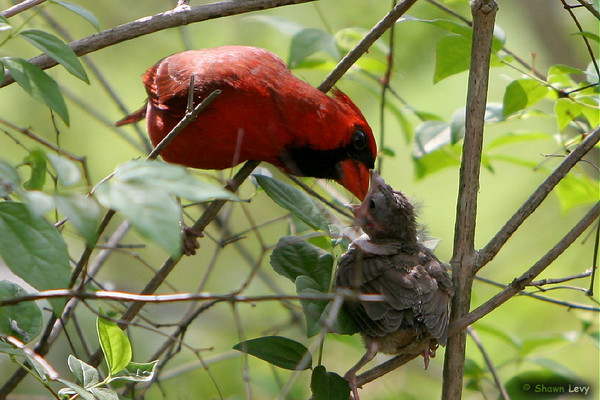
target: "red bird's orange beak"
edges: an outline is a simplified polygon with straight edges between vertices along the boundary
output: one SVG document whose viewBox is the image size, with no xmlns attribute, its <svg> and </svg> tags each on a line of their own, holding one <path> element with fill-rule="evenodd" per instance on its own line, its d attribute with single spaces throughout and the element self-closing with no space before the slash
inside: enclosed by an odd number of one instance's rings
<svg viewBox="0 0 600 400">
<path fill-rule="evenodd" d="M 367 194 L 369 188 L 370 174 L 368 169 L 363 162 L 352 160 L 346 160 L 337 165 L 341 168 L 341 178 L 337 181 L 348 190 L 355 195 L 361 202 Z"/>
</svg>

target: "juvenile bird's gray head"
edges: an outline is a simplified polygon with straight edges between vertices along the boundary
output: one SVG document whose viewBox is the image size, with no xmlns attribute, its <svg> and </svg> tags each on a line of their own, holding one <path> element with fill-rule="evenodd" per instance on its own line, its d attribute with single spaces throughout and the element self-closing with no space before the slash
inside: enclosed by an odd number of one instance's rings
<svg viewBox="0 0 600 400">
<path fill-rule="evenodd" d="M 401 192 L 393 190 L 376 172 L 372 170 L 371 177 L 370 188 L 362 204 L 350 206 L 355 218 L 355 223 L 362 228 L 365 233 L 374 241 L 383 240 L 398 240 L 403 242 L 412 244 L 417 242 L 417 225 L 416 225 L 414 208 L 408 200 Z"/>
</svg>

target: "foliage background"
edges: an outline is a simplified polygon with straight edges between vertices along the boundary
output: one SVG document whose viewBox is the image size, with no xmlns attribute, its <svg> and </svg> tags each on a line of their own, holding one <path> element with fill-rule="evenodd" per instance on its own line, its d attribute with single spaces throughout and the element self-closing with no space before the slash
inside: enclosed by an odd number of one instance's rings
<svg viewBox="0 0 600 400">
<path fill-rule="evenodd" d="M 138 107 L 145 97 L 140 78 L 145 69 L 166 55 L 186 49 L 235 44 L 262 46 L 287 60 L 291 38 L 251 16 L 277 16 L 304 25 L 334 32 L 347 27 L 370 29 L 389 9 L 389 1 L 325 0 L 314 4 L 310 3 L 218 19 L 164 31 L 112 46 L 89 55 L 130 111 Z M 524 371 L 546 368 L 557 370 L 565 368 L 598 391 L 598 314 L 572 309 L 518 296 L 474 325 L 504 382 Z M 198 317 L 187 332 L 184 343 L 200 351 L 225 398 L 244 398 L 244 379 L 242 357 L 230 348 L 240 340 L 239 327 L 247 339 L 275 332 L 308 344 L 298 316 L 276 302 L 236 305 L 237 316 L 228 303 L 218 304 Z M 130 127 L 120 133 L 106 124 L 124 116 L 92 77 L 89 86 L 57 66 L 47 72 L 58 81 L 67 96 L 71 119 L 70 128 L 58 121 L 60 147 L 85 157 L 94 183 L 113 171 L 116 166 L 144 154 L 121 136 L 134 136 Z M 406 21 L 396 25 L 392 86 L 411 107 L 449 119 L 465 102 L 467 76 L 464 72 L 433 84 L 436 42 L 448 32 L 424 23 Z M 526 2 L 501 1 L 496 23 L 506 32 L 506 46 L 544 73 L 550 65 L 564 64 L 585 70 L 590 60 L 579 37 L 571 35 L 576 29 L 558 1 L 530 0 Z M 420 204 L 420 218 L 431 236 L 442 239 L 435 253 L 445 262 L 451 259 L 459 168 L 451 167 L 417 180 L 412 154 L 414 145 L 405 141 L 397 120 L 387 111 L 384 128 L 387 146 L 396 154 L 383 159 L 382 177 Z M 578 221 L 589 207 L 562 208 L 558 198 L 552 194 L 509 242 L 496 259 L 479 275 L 506 284 L 536 261 Z M 545 177 L 548 171 L 496 160 L 493 171 L 482 170 L 476 247 L 483 247 Z M 218 255 L 204 290 L 221 294 L 237 288 L 247 279 L 250 268 L 233 244 L 220 249 L 210 238 L 204 238 L 197 256 L 184 259 L 167 279 L 173 288 L 163 287 L 160 292 L 194 292 L 205 275 L 212 256 Z M 419 359 L 368 385 L 362 392 L 367 399 L 440 398 L 443 350 L 424 373 Z M 132 244 L 147 243 L 147 248 L 134 248 L 137 258 L 123 251 L 113 254 L 97 279 L 107 288 L 136 293 L 153 274 L 140 260 L 157 268 L 167 253 L 131 231 L 122 242 Z M 185 347 L 163 372 L 163 380 L 148 391 L 147 398 L 218 398 L 218 391 L 194 353 Z M 561 160 L 542 156 L 561 152 L 555 136 L 558 132 L 554 119 L 542 115 L 508 121 L 487 127 L 486 142 L 515 129 L 548 132 L 547 139 L 503 146 L 499 153 L 552 169 Z M 0 117 L 22 127 L 29 127 L 49 141 L 58 140 L 47 108 L 14 85 L 1 89 Z M 171 8 L 172 1 L 80 1 L 96 16 L 105 29 Z M 241 242 L 252 260 L 262 260 L 261 271 L 286 293 L 296 293 L 292 285 L 272 271 L 262 247 L 271 248 L 283 234 L 289 234 L 290 224 L 289 217 L 260 227 L 259 235 L 248 231 Z M 286 213 L 248 181 L 241 189 L 241 198 L 253 197 L 248 205 L 231 207 L 230 226 L 237 233 Z M 593 235 L 569 248 L 540 278 L 555 278 L 579 274 L 592 266 Z M 368 90 L 378 86 L 356 73 L 337 84 L 359 105 L 376 133 L 382 128 L 379 121 L 379 99 Z M 329 370 L 344 373 L 364 352 L 359 338 L 329 336 L 325 343 L 324 362 Z M 288 371 L 275 370 L 261 360 L 249 359 L 249 370 L 254 398 L 274 398 L 289 377 Z M 477 399 L 482 396 L 475 383 L 481 384 L 489 399 L 498 396 L 486 372 L 479 376 L 477 370 L 487 368 L 478 349 L 469 340 L 467 354 L 473 386 L 463 397 Z M 146 360 L 165 339 L 159 334 L 142 328 L 128 329 L 136 360 Z M 50 5 L 45 9 L 77 39 L 94 33 L 93 27 L 62 8 Z M 189 305 L 181 304 L 146 305 L 143 317 L 155 323 L 176 323 Z M 522 75 L 509 67 L 493 68 L 488 101 L 501 102 L 507 84 Z M 70 379 L 65 356 L 75 351 L 85 360 L 80 342 L 71 350 L 63 334 L 47 359 L 66 379 Z M 27 154 L 5 135 L 0 136 L 0 157 L 16 165 Z M 2 46 L 2 55 L 17 55 L 27 58 L 38 54 L 37 49 L 13 39 Z M 422 19 L 449 18 L 444 12 L 421 0 L 408 13 Z M 91 348 L 96 349 L 93 314 L 81 308 L 77 317 Z M 497 292 L 498 288 L 476 281 L 473 299 L 473 308 Z M 78 259 L 84 243 L 68 227 L 64 234 L 72 258 Z M 294 71 L 316 87 L 328 70 L 302 69 Z M 308 374 L 304 373 L 293 387 L 290 398 L 308 398 Z M 45 391 L 30 377 L 15 392 L 26 397 Z M 583 293 L 573 290 L 561 290 L 555 296 L 566 301 L 590 303 Z M 253 279 L 244 294 L 271 293 L 261 279 Z M 469 19 L 468 2 L 457 0 L 444 3 Z M 7 376 L 16 368 L 6 357 L 0 364 L 0 376 Z M 591 321 L 596 337 L 581 334 L 583 321 Z M 41 18 L 32 18 L 28 26 L 50 29 Z M 589 27 L 597 27 L 597 21 L 584 14 L 581 20 Z M 541 110 L 552 113 L 552 102 L 545 100 L 538 105 Z M 212 225 L 207 232 L 218 239 L 218 229 Z M 90 116 L 89 108 L 100 114 L 102 121 Z M 384 63 L 384 55 L 373 50 L 373 56 Z M 589 281 L 575 281 L 574 285 L 588 287 Z M 213 174 L 227 179 L 229 171 Z M 18 138 L 29 147 L 37 147 L 23 138 Z M 112 221 L 108 233 L 119 223 Z M 507 336 L 517 344 L 509 346 Z M 413 125 L 420 121 L 410 116 Z"/>
</svg>

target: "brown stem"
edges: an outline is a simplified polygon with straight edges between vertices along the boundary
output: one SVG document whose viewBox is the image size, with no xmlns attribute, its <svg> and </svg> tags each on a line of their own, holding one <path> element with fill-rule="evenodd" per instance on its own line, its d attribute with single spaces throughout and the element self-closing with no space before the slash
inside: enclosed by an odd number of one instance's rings
<svg viewBox="0 0 600 400">
<path fill-rule="evenodd" d="M 360 57 L 368 50 L 370 46 L 388 30 L 417 0 L 404 0 L 393 8 L 390 12 L 371 29 L 359 43 L 356 47 L 351 50 L 338 64 L 318 87 L 318 89 L 324 92 L 328 92 L 335 84 Z"/>
<path fill-rule="evenodd" d="M 597 203 L 571 231 L 529 269 L 519 277 L 514 279 L 511 284 L 483 304 L 459 319 L 452 322 L 449 328 L 449 335 L 453 335 L 485 316 L 521 291 L 537 276 L 561 254 L 598 218 L 600 211 L 600 203 Z"/>
<path fill-rule="evenodd" d="M 497 387 L 503 400 L 510 400 L 510 398 L 500 379 L 496 368 L 493 362 L 482 343 L 477 333 L 472 327 L 468 327 L 467 330 L 469 335 L 480 351 L 485 361 Z"/>
<path fill-rule="evenodd" d="M 79 56 L 86 54 L 132 39 L 166 29 L 217 18 L 277 7 L 314 1 L 315 0 L 250 0 L 240 1 L 230 0 L 193 7 L 181 7 L 121 25 L 70 43 L 69 47 Z M 56 61 L 42 53 L 28 61 L 42 69 L 47 69 L 57 65 Z M 5 78 L 0 87 L 13 83 L 14 79 L 7 73 Z"/>
<path fill-rule="evenodd" d="M 5 18 L 9 18 L 45 2 L 47 0 L 26 0 L 20 2 L 9 8 L 1 12 L 0 15 Z"/>
<path fill-rule="evenodd" d="M 519 209 L 505 224 L 483 249 L 479 253 L 477 257 L 477 269 L 480 269 L 492 260 L 501 248 L 521 225 L 537 208 L 552 190 L 560 181 L 598 142 L 600 138 L 600 127 L 597 127 L 574 149 L 570 153 L 563 161 L 546 179 L 523 204 Z"/>
<path fill-rule="evenodd" d="M 471 4 L 473 19 L 473 31 L 471 61 L 467 98 L 464 145 L 460 173 L 459 190 L 455 228 L 454 253 L 451 263 L 455 294 L 452 300 L 451 323 L 469 312 L 476 255 L 474 247 L 475 227 L 477 211 L 477 198 L 479 187 L 479 176 L 481 161 L 484 122 L 495 16 L 498 6 L 494 0 L 474 0 Z M 462 394 L 464 363 L 466 342 L 466 330 L 462 330 L 449 338 L 444 363 L 442 398 L 449 400 L 459 400 Z"/>
</svg>

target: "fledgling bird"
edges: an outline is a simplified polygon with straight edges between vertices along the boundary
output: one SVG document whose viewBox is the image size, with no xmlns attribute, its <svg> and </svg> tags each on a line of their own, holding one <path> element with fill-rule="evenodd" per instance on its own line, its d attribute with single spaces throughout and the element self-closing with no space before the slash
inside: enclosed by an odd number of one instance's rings
<svg viewBox="0 0 600 400">
<path fill-rule="evenodd" d="M 376 145 L 372 131 L 358 107 L 341 91 L 333 89 L 331 97 L 295 77 L 280 58 L 261 48 L 242 46 L 225 46 L 177 53 L 158 62 L 146 71 L 142 78 L 148 95 L 147 103 L 143 108 L 119 121 L 117 125 L 137 122 L 145 117 L 151 141 L 155 147 L 184 116 L 187 107 L 190 78 L 194 77 L 194 103 L 197 104 L 218 88 L 222 93 L 165 148 L 161 155 L 165 161 L 199 169 L 226 169 L 248 160 L 266 161 L 291 174 L 336 180 L 362 201 L 367 192 L 369 183 L 369 169 L 374 167 Z"/>
<path fill-rule="evenodd" d="M 356 400 L 358 400 L 356 373 L 379 352 L 387 354 L 423 354 L 427 368 L 430 356 L 434 356 L 438 344 L 446 345 L 449 311 L 449 302 L 454 292 L 452 282 L 445 268 L 432 252 L 418 242 L 418 228 L 413 206 L 401 192 L 393 190 L 376 172 L 372 171 L 370 189 L 361 205 L 351 206 L 356 225 L 360 226 L 365 234 L 354 240 L 340 260 L 337 271 L 335 286 L 354 290 L 362 294 L 375 294 L 384 297 L 381 302 L 346 301 L 343 306 L 356 324 L 365 344 L 366 352 L 359 362 L 346 373 L 345 377 L 349 382 Z"/>
</svg>

